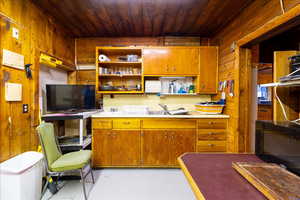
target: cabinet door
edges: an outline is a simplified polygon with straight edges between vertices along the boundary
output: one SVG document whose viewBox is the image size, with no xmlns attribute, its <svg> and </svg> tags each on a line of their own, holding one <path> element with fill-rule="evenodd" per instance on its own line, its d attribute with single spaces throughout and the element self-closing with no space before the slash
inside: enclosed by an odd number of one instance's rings
<svg viewBox="0 0 300 200">
<path fill-rule="evenodd" d="M 94 129 L 93 132 L 92 153 L 93 159 L 93 166 L 98 166 L 98 167 L 102 166 L 106 166 L 111 165 L 111 132 L 108 130 L 100 130 Z"/>
<path fill-rule="evenodd" d="M 173 75 L 197 75 L 199 72 L 199 48 L 173 48 L 169 49 L 167 69 L 167 73 Z"/>
<path fill-rule="evenodd" d="M 164 48 L 145 48 L 143 51 L 143 60 L 144 74 L 147 75 L 197 75 L 199 72 L 199 49 L 195 47 L 196 48 L 177 48 L 168 47 Z"/>
<path fill-rule="evenodd" d="M 216 47 L 201 47 L 200 50 L 200 67 L 199 88 L 199 93 L 204 94 L 213 94 L 217 93 L 217 89 L 218 75 L 217 77 L 218 69 L 218 48 Z"/>
<path fill-rule="evenodd" d="M 112 157 L 112 166 L 136 166 L 140 164 L 140 143 L 141 145 L 140 138 L 140 132 L 139 130 L 135 131 L 131 130 L 115 130 L 113 131 L 112 132 L 112 153 L 111 151 Z"/>
<path fill-rule="evenodd" d="M 178 165 L 177 158 L 183 154 L 187 152 L 195 152 L 196 150 L 196 130 L 190 129 L 181 129 L 179 130 L 175 130 L 169 131 L 170 137 L 170 165 L 172 166 L 176 166 Z"/>
<path fill-rule="evenodd" d="M 167 74 L 167 69 L 169 53 L 169 49 L 167 48 L 146 48 L 144 49 L 143 50 L 143 62 L 144 74 L 147 75 L 160 75 Z"/>
<path fill-rule="evenodd" d="M 167 166 L 169 163 L 169 141 L 168 132 L 163 130 L 143 130 L 142 137 L 142 165 L 147 166 Z"/>
</svg>

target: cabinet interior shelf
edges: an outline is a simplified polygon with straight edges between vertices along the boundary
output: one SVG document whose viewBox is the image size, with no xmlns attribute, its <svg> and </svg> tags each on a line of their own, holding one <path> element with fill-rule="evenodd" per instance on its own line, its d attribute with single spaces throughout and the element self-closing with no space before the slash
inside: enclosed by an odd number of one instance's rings
<svg viewBox="0 0 300 200">
<path fill-rule="evenodd" d="M 98 94 L 141 94 L 145 92 L 142 91 L 97 91 Z"/>
<path fill-rule="evenodd" d="M 142 62 L 133 62 L 119 61 L 109 61 L 105 62 L 97 62 L 100 64 L 110 64 L 125 65 L 134 65 L 132 64 L 137 65 L 142 64 Z"/>
<path fill-rule="evenodd" d="M 195 77 L 195 78 L 199 76 L 195 74 L 196 75 L 192 75 L 180 74 L 181 75 L 177 74 L 161 74 L 151 75 L 147 74 L 149 75 L 144 75 L 144 77 L 150 77 L 148 78 L 155 77 L 160 77 L 164 78 L 162 77 L 178 78 L 191 77 Z"/>
<path fill-rule="evenodd" d="M 104 77 L 139 77 L 143 75 L 139 74 L 99 74 L 99 76 Z"/>
<path fill-rule="evenodd" d="M 298 80 L 299 81 L 294 81 L 282 82 L 278 82 L 263 84 L 259 85 L 262 87 L 287 87 L 300 86 L 300 81 Z"/>
<path fill-rule="evenodd" d="M 160 95 L 165 96 L 195 96 L 199 94 L 195 93 L 160 93 Z"/>
</svg>

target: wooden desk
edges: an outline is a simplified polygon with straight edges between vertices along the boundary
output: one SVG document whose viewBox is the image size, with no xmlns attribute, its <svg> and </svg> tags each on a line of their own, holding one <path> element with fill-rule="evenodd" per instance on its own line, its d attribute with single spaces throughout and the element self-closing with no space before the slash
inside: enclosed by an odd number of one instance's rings
<svg viewBox="0 0 300 200">
<path fill-rule="evenodd" d="M 192 188 L 198 200 L 266 200 L 266 197 L 254 187 L 236 171 L 232 166 L 232 162 L 264 162 L 254 155 L 246 154 L 210 154 L 192 153 L 188 153 L 178 158 L 180 165 Z"/>
</svg>

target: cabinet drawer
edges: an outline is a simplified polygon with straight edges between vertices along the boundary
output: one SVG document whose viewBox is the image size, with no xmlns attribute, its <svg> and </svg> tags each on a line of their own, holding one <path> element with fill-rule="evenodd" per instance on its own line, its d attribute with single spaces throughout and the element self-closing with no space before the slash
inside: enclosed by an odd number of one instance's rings
<svg viewBox="0 0 300 200">
<path fill-rule="evenodd" d="M 112 129 L 112 120 L 97 119 L 93 119 L 92 122 L 92 128 L 95 129 Z"/>
<path fill-rule="evenodd" d="M 198 128 L 201 129 L 226 129 L 227 127 L 227 120 L 225 119 L 202 119 L 198 120 Z"/>
<path fill-rule="evenodd" d="M 181 128 L 196 128 L 196 120 L 190 120 L 186 119 L 182 120 L 168 120 L 161 119 L 157 120 L 143 120 L 142 127 L 146 129 L 159 129 L 170 128 L 174 129 Z"/>
<path fill-rule="evenodd" d="M 209 130 L 210 129 L 206 130 L 203 130 L 199 129 L 198 132 L 198 140 L 226 140 L 226 131 L 221 129 L 221 130 L 216 129 L 215 131 L 215 129 Z"/>
<path fill-rule="evenodd" d="M 197 151 L 200 152 L 225 152 L 226 150 L 226 141 L 198 141 L 197 144 Z"/>
<path fill-rule="evenodd" d="M 130 119 L 119 119 L 117 120 L 113 120 L 113 128 L 116 129 L 140 129 L 140 120 Z"/>
</svg>

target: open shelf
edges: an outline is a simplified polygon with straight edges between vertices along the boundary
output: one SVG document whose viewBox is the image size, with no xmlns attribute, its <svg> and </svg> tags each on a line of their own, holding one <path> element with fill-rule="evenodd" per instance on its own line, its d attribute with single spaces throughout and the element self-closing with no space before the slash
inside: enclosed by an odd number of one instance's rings
<svg viewBox="0 0 300 200">
<path fill-rule="evenodd" d="M 105 62 L 99 62 L 100 66 L 101 64 L 114 65 L 140 65 L 143 63 L 141 62 L 133 62 L 119 61 L 109 61 Z"/>
<path fill-rule="evenodd" d="M 99 76 L 106 77 L 139 77 L 142 75 L 140 74 L 99 74 Z"/>
<path fill-rule="evenodd" d="M 74 146 L 82 147 L 83 149 L 87 146 L 92 143 L 91 135 L 86 136 L 83 140 L 83 144 L 80 144 L 79 141 L 79 137 L 71 137 L 59 138 L 61 148 L 62 147 L 76 147 Z"/>
<path fill-rule="evenodd" d="M 145 92 L 142 91 L 97 91 L 98 94 L 141 94 Z"/>
<path fill-rule="evenodd" d="M 96 81 L 97 93 L 102 94 L 138 94 L 144 92 L 144 81 L 142 59 L 142 48 L 124 47 L 96 47 L 96 54 L 97 60 L 96 67 Z M 98 58 L 100 54 L 104 54 L 110 61 L 99 61 Z M 104 90 L 104 86 L 109 86 L 113 88 L 109 91 Z M 129 61 L 123 61 L 124 58 Z M 134 60 L 131 60 L 133 56 Z"/>
<path fill-rule="evenodd" d="M 195 93 L 160 93 L 160 95 L 165 96 L 196 96 L 199 94 Z"/>
<path fill-rule="evenodd" d="M 295 81 L 281 82 L 268 83 L 266 84 L 262 84 L 259 86 L 264 87 L 293 87 L 300 86 L 300 80 Z"/>
</svg>

